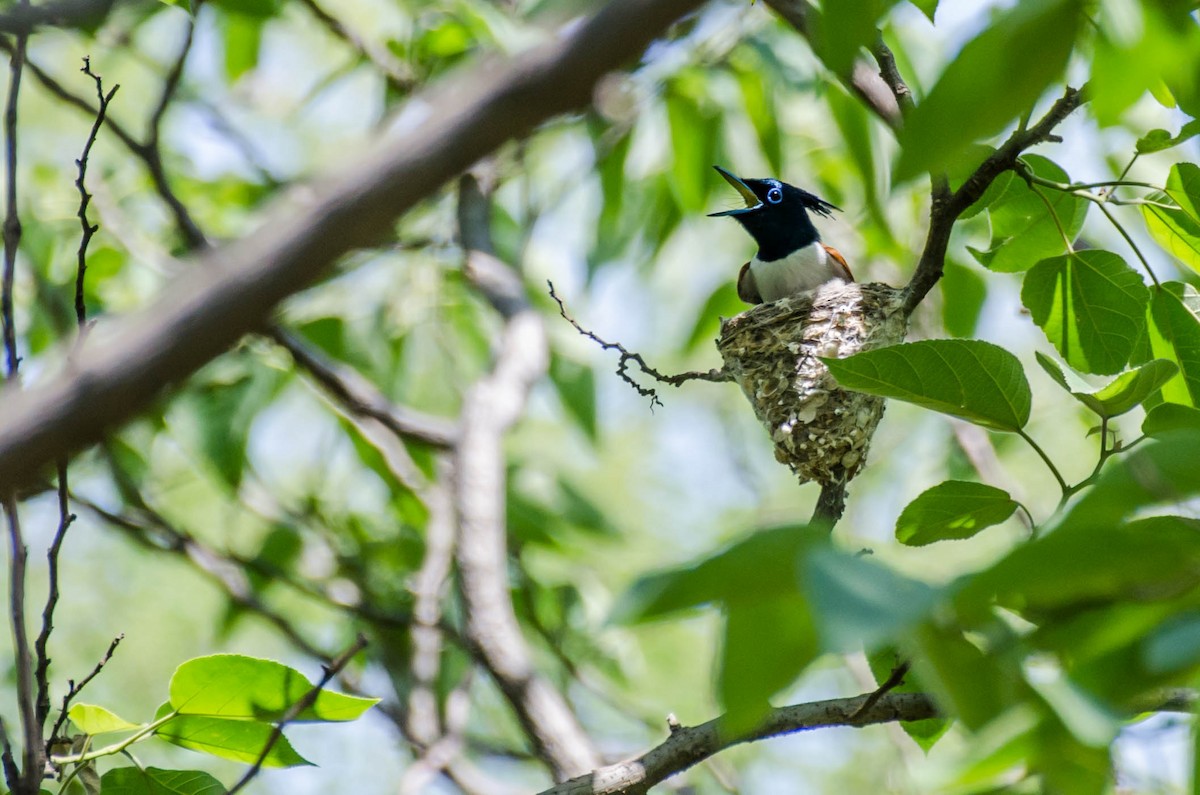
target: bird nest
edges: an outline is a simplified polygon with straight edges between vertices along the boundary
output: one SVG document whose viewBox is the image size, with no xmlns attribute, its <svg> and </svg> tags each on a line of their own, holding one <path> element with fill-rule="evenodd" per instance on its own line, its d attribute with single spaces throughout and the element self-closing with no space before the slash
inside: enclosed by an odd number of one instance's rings
<svg viewBox="0 0 1200 795">
<path fill-rule="evenodd" d="M 881 284 L 845 283 L 834 281 L 814 290 L 758 306 L 723 322 L 717 346 L 724 360 L 724 369 L 739 383 L 774 442 L 776 459 L 792 468 L 802 482 L 815 481 L 824 485 L 848 482 L 864 466 L 869 443 L 884 410 L 884 399 L 842 389 L 819 358 L 845 358 L 858 352 L 900 343 L 907 328 L 900 290 Z"/>
</svg>

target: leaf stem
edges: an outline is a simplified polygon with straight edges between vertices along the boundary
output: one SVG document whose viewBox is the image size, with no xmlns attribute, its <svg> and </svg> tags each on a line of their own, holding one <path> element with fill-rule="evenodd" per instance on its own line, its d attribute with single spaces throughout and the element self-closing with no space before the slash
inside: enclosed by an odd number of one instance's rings
<svg viewBox="0 0 1200 795">
<path fill-rule="evenodd" d="M 1051 472 L 1059 485 L 1063 493 L 1064 499 L 1072 494 L 1071 489 L 1053 462 L 1048 455 L 1024 429 L 1018 429 L 1016 432 L 1021 438 L 1027 442 L 1043 461 Z"/>
<path fill-rule="evenodd" d="M 177 711 L 172 712 L 157 720 L 144 726 L 128 737 L 116 743 L 91 752 L 87 752 L 70 756 L 57 756 L 50 758 L 56 765 L 75 764 L 87 762 L 101 757 L 120 753 L 133 744 L 139 741 L 179 715 Z"/>
<path fill-rule="evenodd" d="M 1159 280 L 1145 257 L 1138 246 L 1123 226 L 1106 206 L 1104 202 L 1098 202 L 1097 206 L 1105 215 L 1125 240 L 1137 257 L 1150 278 L 1156 286 L 1161 286 Z"/>
</svg>

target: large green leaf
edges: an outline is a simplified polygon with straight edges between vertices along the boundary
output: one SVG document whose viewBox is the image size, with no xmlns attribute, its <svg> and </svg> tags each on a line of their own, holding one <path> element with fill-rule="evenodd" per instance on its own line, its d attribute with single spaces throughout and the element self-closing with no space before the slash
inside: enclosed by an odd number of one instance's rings
<svg viewBox="0 0 1200 795">
<path fill-rule="evenodd" d="M 197 771 L 166 770 L 150 767 L 143 769 L 136 767 L 121 767 L 106 772 L 101 779 L 101 783 L 103 795 L 223 795 L 227 791 L 221 783 L 208 773 Z"/>
<path fill-rule="evenodd" d="M 919 106 L 908 116 L 901 138 L 903 148 L 896 170 L 898 180 L 912 178 L 923 171 L 942 171 L 978 139 L 999 133 L 1003 127 L 1031 108 L 1047 87 L 1062 75 L 1082 22 L 1082 3 L 1077 0 L 1026 0 L 1005 13 L 963 48 Z"/>
<path fill-rule="evenodd" d="M 1145 435 L 1153 437 L 1161 437 L 1182 430 L 1191 430 L 1200 431 L 1200 409 L 1173 403 L 1161 403 L 1148 411 L 1142 424 L 1142 431 Z"/>
<path fill-rule="evenodd" d="M 913 666 L 922 682 L 926 684 L 940 707 L 947 713 L 960 719 L 967 728 L 977 730 L 1001 714 L 1015 703 L 1015 691 L 1019 683 L 1015 672 L 1004 668 L 998 659 L 987 654 L 964 636 L 962 631 L 954 627 L 927 622 L 912 633 L 911 642 L 914 648 Z"/>
<path fill-rule="evenodd" d="M 897 640 L 903 632 L 921 621 L 934 605 L 939 592 L 928 584 L 905 577 L 892 569 L 862 556 L 853 556 L 830 549 L 817 549 L 807 556 L 804 567 L 803 580 L 824 647 L 828 651 L 850 652 L 865 647 L 869 652 L 884 643 Z"/>
<path fill-rule="evenodd" d="M 1195 271 L 1200 272 L 1200 167 L 1192 163 L 1178 163 L 1172 167 L 1166 186 L 1166 196 L 1177 205 L 1176 209 L 1150 204 L 1142 207 L 1147 226 L 1151 234 L 1160 245 L 1177 259 Z M 1163 198 L 1156 194 L 1151 199 Z"/>
<path fill-rule="evenodd" d="M 898 541 L 909 546 L 920 546 L 938 541 L 970 538 L 985 528 L 1004 522 L 1019 506 L 1005 491 L 985 484 L 951 480 L 939 484 L 922 493 L 902 511 L 896 523 L 895 534 Z"/>
<path fill-rule="evenodd" d="M 1179 367 L 1179 372 L 1162 388 L 1162 398 L 1166 401 L 1200 408 L 1200 297 L 1191 286 L 1170 282 L 1152 288 L 1147 331 L 1148 351 L 1151 356 L 1172 361 Z"/>
<path fill-rule="evenodd" d="M 972 340 L 933 340 L 902 344 L 865 352 L 843 359 L 822 359 L 843 387 L 875 395 L 903 400 L 998 430 L 1019 431 L 1029 419 L 1032 397 L 1023 369 L 1015 356 L 994 344 Z"/>
<path fill-rule="evenodd" d="M 813 12 L 812 26 L 817 53 L 828 68 L 836 74 L 848 76 L 862 49 L 872 44 L 878 36 L 876 23 L 898 0 L 841 0 L 843 1 L 822 4 L 820 12 Z"/>
<path fill-rule="evenodd" d="M 1021 300 L 1030 311 L 1033 319 L 1071 367 L 1079 371 L 1098 374 L 1112 374 L 1120 371 L 1128 361 L 1145 322 L 1145 308 L 1149 301 L 1149 292 L 1140 276 L 1115 253 L 1090 249 L 1042 260 L 1025 275 Z"/>
<path fill-rule="evenodd" d="M 1128 412 L 1142 403 L 1165 384 L 1179 371 L 1174 363 L 1164 359 L 1155 359 L 1120 375 L 1104 387 L 1091 392 L 1073 390 L 1061 368 L 1050 358 L 1038 352 L 1036 356 L 1039 363 L 1054 380 L 1076 399 L 1103 418 L 1112 418 Z"/>
<path fill-rule="evenodd" d="M 272 724 L 258 721 L 182 715 L 170 720 L 155 731 L 155 736 L 180 747 L 243 763 L 254 764 L 262 755 L 262 766 L 278 768 L 313 765 L 298 753 L 284 735 L 279 735 L 264 757 L 263 751 L 271 741 L 275 728 Z"/>
<path fill-rule="evenodd" d="M 1064 237 L 1073 241 L 1082 228 L 1090 202 L 1068 192 L 1042 188 L 1035 190 L 1023 179 L 1015 177 L 1004 182 L 1002 190 L 992 199 L 988 209 L 992 227 L 992 239 L 988 251 L 970 250 L 979 262 L 989 269 L 999 272 L 1018 272 L 1025 271 L 1044 258 L 1061 254 L 1067 249 Z M 1034 175 L 1060 183 L 1069 183 L 1070 179 L 1065 171 L 1048 158 L 1036 155 L 1025 155 L 1021 160 Z"/>
<path fill-rule="evenodd" d="M 718 678 L 718 692 L 725 715 L 725 730 L 735 733 L 750 729 L 760 721 L 769 707 L 769 698 L 793 682 L 818 655 L 817 636 L 809 604 L 795 591 L 791 594 L 749 603 L 739 603 L 728 607 Z"/>
<path fill-rule="evenodd" d="M 182 714 L 267 721 L 279 720 L 295 704 L 304 698 L 313 688 L 313 684 L 299 671 L 274 661 L 233 654 L 218 654 L 193 659 L 181 664 L 173 674 L 169 687 L 171 707 Z M 308 721 L 330 722 L 354 720 L 379 699 L 349 696 L 323 689 L 312 705 L 292 719 L 297 722 Z"/>
<path fill-rule="evenodd" d="M 1200 585 L 1200 521 L 1171 516 L 1153 517 L 1122 525 L 1119 511 L 1099 517 L 1092 512 L 1032 542 L 1019 546 L 993 566 L 969 579 L 956 595 L 956 602 L 967 611 L 988 611 L 994 600 L 1003 606 L 1033 613 L 1075 610 L 1105 602 L 1154 600 L 1167 598 Z"/>
<path fill-rule="evenodd" d="M 1200 468 L 1197 464 L 1197 452 L 1200 448 L 1200 433 L 1183 429 L 1139 446 L 1109 464 L 1098 480 L 1073 507 L 1063 520 L 1064 524 L 1098 525 L 1116 523 L 1140 510 L 1154 506 L 1182 502 L 1200 494 Z"/>
<path fill-rule="evenodd" d="M 790 525 L 756 532 L 698 563 L 641 577 L 619 600 L 612 617 L 614 621 L 629 623 L 654 619 L 709 603 L 724 603 L 729 605 L 750 604 L 796 594 L 801 555 L 813 545 L 827 543 L 828 533 L 822 529 Z"/>
</svg>

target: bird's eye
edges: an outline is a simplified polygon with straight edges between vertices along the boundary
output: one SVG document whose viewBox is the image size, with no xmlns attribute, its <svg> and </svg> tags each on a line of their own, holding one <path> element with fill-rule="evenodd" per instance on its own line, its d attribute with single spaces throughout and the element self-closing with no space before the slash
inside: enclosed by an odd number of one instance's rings
<svg viewBox="0 0 1200 795">
<path fill-rule="evenodd" d="M 771 188 L 766 195 L 767 201 L 772 204 L 779 204 L 783 198 L 782 191 L 778 188 Z"/>
</svg>

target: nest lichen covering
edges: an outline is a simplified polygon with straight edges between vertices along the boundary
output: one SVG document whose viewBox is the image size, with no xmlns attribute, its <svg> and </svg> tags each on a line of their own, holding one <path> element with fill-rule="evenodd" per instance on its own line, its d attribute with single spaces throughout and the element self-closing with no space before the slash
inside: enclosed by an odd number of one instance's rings
<svg viewBox="0 0 1200 795">
<path fill-rule="evenodd" d="M 884 399 L 842 389 L 818 357 L 844 358 L 862 351 L 900 343 L 906 334 L 906 319 L 901 307 L 901 291 L 883 284 L 862 284 L 833 281 L 817 289 L 756 307 L 723 322 L 717 346 L 724 359 L 724 369 L 738 382 L 774 441 L 776 459 L 790 467 L 804 483 L 810 480 L 825 484 L 844 483 L 854 477 L 864 465 L 869 443 L 884 410 Z"/>
</svg>

